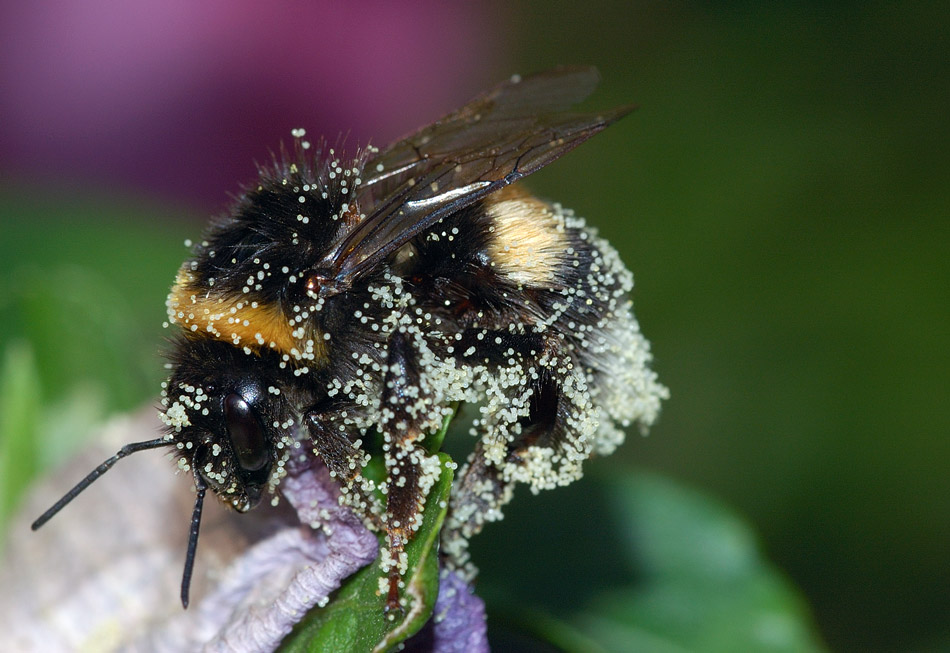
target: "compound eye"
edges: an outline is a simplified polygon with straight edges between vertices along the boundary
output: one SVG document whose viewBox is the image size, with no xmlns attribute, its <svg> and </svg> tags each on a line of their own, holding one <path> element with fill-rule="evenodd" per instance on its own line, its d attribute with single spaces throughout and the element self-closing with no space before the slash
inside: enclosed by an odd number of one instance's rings
<svg viewBox="0 0 950 653">
<path fill-rule="evenodd" d="M 225 419 L 234 454 L 240 467 L 247 471 L 257 471 L 264 467 L 269 459 L 266 439 L 260 421 L 249 404 L 240 395 L 232 393 L 227 396 L 224 401 L 224 411 Z"/>
</svg>

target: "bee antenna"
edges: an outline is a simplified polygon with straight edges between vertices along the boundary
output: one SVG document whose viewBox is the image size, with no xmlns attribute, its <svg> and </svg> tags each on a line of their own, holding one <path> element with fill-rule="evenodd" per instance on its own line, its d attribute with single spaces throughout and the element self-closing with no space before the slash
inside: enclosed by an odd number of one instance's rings
<svg viewBox="0 0 950 653">
<path fill-rule="evenodd" d="M 102 463 L 91 472 L 75 486 L 64 495 L 51 507 L 32 523 L 31 528 L 34 532 L 41 527 L 84 490 L 113 466 L 118 460 L 138 451 L 156 448 L 167 445 L 169 442 L 164 436 L 157 439 L 133 443 L 124 446 L 113 456 Z"/>
<path fill-rule="evenodd" d="M 199 533 L 203 504 L 207 486 L 199 474 L 195 474 L 195 482 L 197 494 L 192 517 L 187 550 L 181 585 L 181 600 L 183 608 L 187 609 L 189 604 L 189 591 L 193 570 Z"/>
</svg>

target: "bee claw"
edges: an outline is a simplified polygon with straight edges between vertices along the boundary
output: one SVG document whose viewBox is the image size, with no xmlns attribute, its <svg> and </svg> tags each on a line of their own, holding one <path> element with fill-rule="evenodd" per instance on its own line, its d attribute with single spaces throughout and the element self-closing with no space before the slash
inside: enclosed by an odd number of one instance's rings
<svg viewBox="0 0 950 653">
<path fill-rule="evenodd" d="M 401 617 L 405 616 L 405 609 L 401 603 L 399 589 L 399 582 L 400 578 L 398 574 L 390 574 L 389 579 L 389 588 L 386 603 L 384 607 L 384 613 L 387 617 L 391 615 L 395 617 Z"/>
</svg>

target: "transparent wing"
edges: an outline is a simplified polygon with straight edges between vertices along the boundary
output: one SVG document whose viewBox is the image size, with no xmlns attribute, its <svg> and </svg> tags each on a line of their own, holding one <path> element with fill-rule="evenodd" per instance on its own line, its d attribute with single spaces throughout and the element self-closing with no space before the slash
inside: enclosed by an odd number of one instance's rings
<svg viewBox="0 0 950 653">
<path fill-rule="evenodd" d="M 594 68 L 559 68 L 521 79 L 513 78 L 447 116 L 380 151 L 366 163 L 356 200 L 365 217 L 322 263 L 345 288 L 352 279 L 377 265 L 401 246 L 443 218 L 546 166 L 633 109 L 629 105 L 598 113 L 568 113 L 566 109 L 589 96 L 599 78 Z"/>
<path fill-rule="evenodd" d="M 564 111 L 586 99 L 594 90 L 599 80 L 599 75 L 594 67 L 556 68 L 523 78 L 513 78 L 474 99 L 464 106 L 381 150 L 368 164 L 364 188 L 371 188 L 377 197 L 385 196 L 409 176 L 416 174 L 427 162 L 442 156 L 483 149 L 499 136 L 499 129 L 508 132 L 525 131 L 539 118 Z"/>
</svg>

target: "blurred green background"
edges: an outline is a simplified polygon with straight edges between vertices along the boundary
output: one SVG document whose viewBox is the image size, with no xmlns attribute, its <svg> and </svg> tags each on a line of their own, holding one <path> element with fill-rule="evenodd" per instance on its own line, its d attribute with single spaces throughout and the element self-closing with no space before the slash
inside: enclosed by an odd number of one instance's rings
<svg viewBox="0 0 950 653">
<path fill-rule="evenodd" d="M 501 78 L 562 63 L 593 63 L 604 77 L 592 106 L 637 102 L 640 110 L 529 181 L 529 187 L 584 214 L 616 245 L 636 275 L 635 310 L 655 353 L 657 371 L 673 393 L 649 438 L 632 437 L 612 461 L 665 474 L 723 499 L 753 522 L 768 556 L 800 587 L 830 648 L 845 651 L 950 651 L 950 294 L 950 6 L 940 2 L 888 3 L 613 3 L 521 2 L 464 6 L 479 35 L 481 64 L 456 70 L 449 93 L 417 118 L 401 115 L 383 130 L 388 138 L 428 121 Z M 0 428 L 38 392 L 45 407 L 42 430 L 59 434 L 40 458 L 17 466 L 23 475 L 63 459 L 87 425 L 114 410 L 130 409 L 155 396 L 163 371 L 156 354 L 161 345 L 164 295 L 185 252 L 182 240 L 197 237 L 211 205 L 219 211 L 276 142 L 253 143 L 248 175 L 212 192 L 209 203 L 137 185 L 42 173 L 42 167 L 19 166 L 12 147 L 4 154 L 0 207 L 0 349 L 6 370 L 37 366 L 37 377 L 19 375 L 19 387 L 4 387 Z M 387 70 L 385 50 L 373 54 L 406 95 L 423 95 L 460 54 L 451 50 L 431 53 L 432 69 Z M 208 142 L 231 143 L 237 136 L 223 130 Z M 129 140 L 129 156 L 148 156 Z M 329 87 L 325 102 L 334 103 L 338 90 Z M 7 92 L 0 110 L 16 102 Z"/>
</svg>

